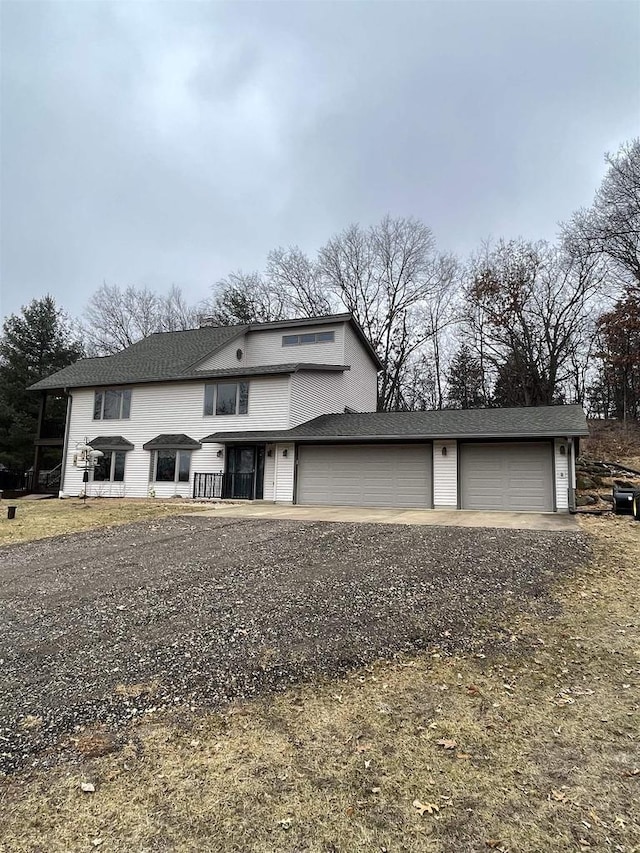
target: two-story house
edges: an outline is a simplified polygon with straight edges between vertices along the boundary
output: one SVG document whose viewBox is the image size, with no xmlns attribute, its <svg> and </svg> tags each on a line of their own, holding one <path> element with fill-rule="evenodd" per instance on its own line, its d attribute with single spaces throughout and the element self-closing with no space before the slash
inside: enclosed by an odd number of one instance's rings
<svg viewBox="0 0 640 853">
<path fill-rule="evenodd" d="M 579 406 L 456 411 L 376 413 L 379 358 L 350 314 L 325 317 L 154 334 L 115 355 L 81 360 L 32 386 L 34 391 L 67 395 L 68 406 L 64 435 L 61 492 L 66 495 L 219 497 L 319 504 L 553 511 L 570 509 L 573 497 L 576 444 L 587 431 L 584 414 Z M 92 465 L 88 446 L 102 452 Z"/>
</svg>

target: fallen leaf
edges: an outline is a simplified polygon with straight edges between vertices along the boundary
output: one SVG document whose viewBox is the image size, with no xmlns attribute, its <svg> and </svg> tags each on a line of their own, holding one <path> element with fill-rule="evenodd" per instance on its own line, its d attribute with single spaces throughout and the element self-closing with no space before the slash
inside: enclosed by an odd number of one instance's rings
<svg viewBox="0 0 640 853">
<path fill-rule="evenodd" d="M 467 692 L 471 695 L 475 695 L 480 693 L 480 690 L 475 684 L 471 684 L 467 686 Z"/>
<path fill-rule="evenodd" d="M 561 802 L 566 801 L 566 795 L 564 792 L 557 790 L 552 790 L 551 795 L 551 796 L 554 800 L 559 801 Z"/>
<path fill-rule="evenodd" d="M 370 790 L 373 794 L 377 794 L 380 793 L 381 789 L 380 787 L 374 787 Z"/>
<path fill-rule="evenodd" d="M 350 806 L 346 808 L 345 812 L 348 817 L 351 817 L 354 813 L 354 808 L 351 806 Z"/>
<path fill-rule="evenodd" d="M 414 808 L 418 811 L 421 816 L 426 813 L 431 814 L 440 810 L 438 805 L 431 803 L 423 803 L 417 799 L 413 801 Z"/>
<path fill-rule="evenodd" d="M 456 758 L 458 759 L 462 759 L 467 760 L 471 758 L 471 755 L 466 753 L 456 753 Z"/>
<path fill-rule="evenodd" d="M 80 786 L 82 791 L 86 793 L 94 793 L 95 791 L 95 787 L 93 783 L 87 782 L 81 782 Z"/>
<path fill-rule="evenodd" d="M 290 818 L 286 818 L 279 821 L 278 822 L 279 826 L 283 829 L 286 830 L 290 829 L 292 824 L 292 819 Z"/>
<path fill-rule="evenodd" d="M 449 739 L 443 738 L 436 741 L 436 744 L 443 747 L 444 749 L 449 750 L 454 749 L 457 745 L 457 741 L 454 739 Z"/>
</svg>

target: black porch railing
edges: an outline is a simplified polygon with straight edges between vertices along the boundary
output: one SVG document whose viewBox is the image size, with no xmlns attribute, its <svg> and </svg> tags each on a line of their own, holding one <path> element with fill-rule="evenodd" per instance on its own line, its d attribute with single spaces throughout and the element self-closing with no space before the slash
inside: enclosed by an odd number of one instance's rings
<svg viewBox="0 0 640 853">
<path fill-rule="evenodd" d="M 254 473 L 194 473 L 193 499 L 241 499 L 252 500 L 255 495 L 255 486 Z"/>
<path fill-rule="evenodd" d="M 194 473 L 193 499 L 202 498 L 222 498 L 222 486 L 223 474 L 219 473 Z"/>
<path fill-rule="evenodd" d="M 30 474 L 19 470 L 0 470 L 0 491 L 5 490 L 21 490 L 28 488 L 27 481 Z"/>
</svg>

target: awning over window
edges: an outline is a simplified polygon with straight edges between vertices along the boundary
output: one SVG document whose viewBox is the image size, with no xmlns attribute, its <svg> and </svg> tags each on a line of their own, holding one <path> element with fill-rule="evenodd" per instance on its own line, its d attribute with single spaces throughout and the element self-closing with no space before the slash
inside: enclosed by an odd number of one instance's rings
<svg viewBox="0 0 640 853">
<path fill-rule="evenodd" d="M 122 436 L 116 435 L 114 436 L 99 436 L 88 443 L 95 449 L 118 451 L 126 451 L 134 449 L 134 445 Z"/>
<path fill-rule="evenodd" d="M 143 449 L 148 450 L 171 449 L 197 449 L 201 447 L 200 443 L 185 434 L 160 434 L 143 445 Z"/>
</svg>

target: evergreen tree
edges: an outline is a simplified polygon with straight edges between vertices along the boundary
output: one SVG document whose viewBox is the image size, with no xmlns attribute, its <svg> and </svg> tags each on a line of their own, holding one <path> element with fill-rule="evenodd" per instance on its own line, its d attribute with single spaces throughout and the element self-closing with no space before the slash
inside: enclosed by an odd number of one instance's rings
<svg viewBox="0 0 640 853">
<path fill-rule="evenodd" d="M 448 390 L 447 399 L 448 408 L 460 408 L 465 409 L 482 407 L 487 404 L 482 392 L 483 384 L 482 370 L 479 360 L 475 357 L 467 344 L 463 343 L 458 350 L 452 360 L 447 375 Z"/>
<path fill-rule="evenodd" d="M 17 315 L 11 315 L 5 320 L 0 341 L 0 462 L 11 468 L 26 468 L 32 463 L 34 452 L 33 443 L 36 432 L 40 400 L 38 394 L 27 390 L 28 386 L 74 362 L 84 354 L 82 344 L 74 338 L 69 322 L 52 297 L 48 295 L 41 299 L 35 299 Z M 53 407 L 51 414 L 59 417 L 64 411 L 63 400 Z"/>
</svg>

